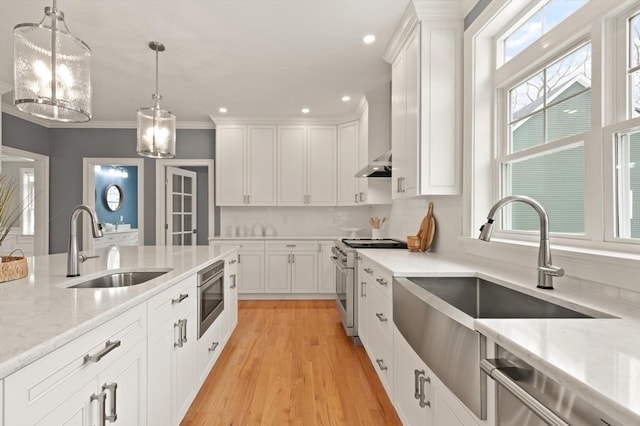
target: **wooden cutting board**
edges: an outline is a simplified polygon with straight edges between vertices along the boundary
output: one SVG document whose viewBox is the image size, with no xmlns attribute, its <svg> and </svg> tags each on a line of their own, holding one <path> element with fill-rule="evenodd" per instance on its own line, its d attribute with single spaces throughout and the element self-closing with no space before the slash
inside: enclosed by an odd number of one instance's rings
<svg viewBox="0 0 640 426">
<path fill-rule="evenodd" d="M 433 203 L 430 201 L 427 214 L 423 220 L 420 227 L 419 234 L 421 238 L 421 242 L 420 251 L 425 251 L 429 248 L 432 243 L 434 237 L 435 231 L 435 219 L 433 215 Z"/>
</svg>

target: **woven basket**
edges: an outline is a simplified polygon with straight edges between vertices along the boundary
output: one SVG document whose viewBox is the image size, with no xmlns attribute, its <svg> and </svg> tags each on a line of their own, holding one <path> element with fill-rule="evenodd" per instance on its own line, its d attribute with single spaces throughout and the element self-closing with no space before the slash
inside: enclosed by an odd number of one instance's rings
<svg viewBox="0 0 640 426">
<path fill-rule="evenodd" d="M 2 256 L 2 262 L 0 265 L 0 282 L 4 282 L 19 279 L 27 276 L 28 272 L 28 266 L 27 262 L 26 257 L 8 256 Z"/>
</svg>

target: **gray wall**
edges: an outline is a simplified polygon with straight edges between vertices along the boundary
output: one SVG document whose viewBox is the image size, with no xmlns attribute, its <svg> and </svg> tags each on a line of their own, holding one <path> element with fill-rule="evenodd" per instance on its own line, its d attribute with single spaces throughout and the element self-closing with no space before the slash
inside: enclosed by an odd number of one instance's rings
<svg viewBox="0 0 640 426">
<path fill-rule="evenodd" d="M 94 129 L 84 128 L 48 129 L 3 113 L 2 142 L 5 145 L 50 156 L 50 236 L 50 253 L 61 253 L 67 250 L 69 216 L 73 208 L 82 202 L 82 165 L 84 157 L 137 158 L 136 147 L 136 129 Z M 177 130 L 177 152 L 176 159 L 215 159 L 215 130 L 211 129 Z M 144 158 L 145 209 L 144 244 L 155 245 L 155 160 Z M 216 211 L 216 230 L 219 226 L 219 212 Z"/>
<path fill-rule="evenodd" d="M 465 16 L 464 21 L 464 29 L 466 30 L 488 5 L 492 0 L 478 0 L 477 2 L 467 15 Z"/>
</svg>

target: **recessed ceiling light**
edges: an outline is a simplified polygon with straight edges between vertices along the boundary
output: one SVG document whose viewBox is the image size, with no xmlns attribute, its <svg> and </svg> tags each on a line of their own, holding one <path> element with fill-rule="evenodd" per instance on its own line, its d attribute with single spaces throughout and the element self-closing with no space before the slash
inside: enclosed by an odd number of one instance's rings
<svg viewBox="0 0 640 426">
<path fill-rule="evenodd" d="M 344 96 L 340 99 L 344 102 L 347 102 L 351 100 L 351 97 L 347 95 Z"/>
<path fill-rule="evenodd" d="M 364 43 L 369 44 L 373 43 L 375 40 L 376 39 L 374 35 L 370 34 L 365 36 L 364 35 L 363 41 Z"/>
<path fill-rule="evenodd" d="M 310 109 L 308 108 L 302 108 L 301 112 L 304 114 L 308 114 L 310 111 Z"/>
<path fill-rule="evenodd" d="M 219 110 L 220 113 L 227 113 L 228 111 L 226 107 L 220 107 Z"/>
</svg>

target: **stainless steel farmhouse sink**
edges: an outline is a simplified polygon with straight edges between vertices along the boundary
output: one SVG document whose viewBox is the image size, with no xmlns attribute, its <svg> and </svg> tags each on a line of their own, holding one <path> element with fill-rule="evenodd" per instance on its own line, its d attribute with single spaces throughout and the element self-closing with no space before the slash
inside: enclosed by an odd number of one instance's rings
<svg viewBox="0 0 640 426">
<path fill-rule="evenodd" d="M 76 289 L 81 288 L 114 288 L 131 286 L 141 284 L 165 274 L 173 269 L 161 269 L 163 270 L 145 271 L 136 271 L 116 272 L 90 279 L 86 281 L 67 287 L 68 288 Z"/>
<path fill-rule="evenodd" d="M 583 319 L 612 317 L 606 314 L 576 305 L 570 309 L 488 281 L 473 277 L 393 278 L 393 316 L 396 327 L 419 356 L 450 390 L 481 419 L 486 419 L 486 375 L 482 374 L 479 365 L 481 359 L 486 358 L 486 343 L 484 338 L 474 330 L 473 323 L 476 318 L 570 318 Z"/>
</svg>

